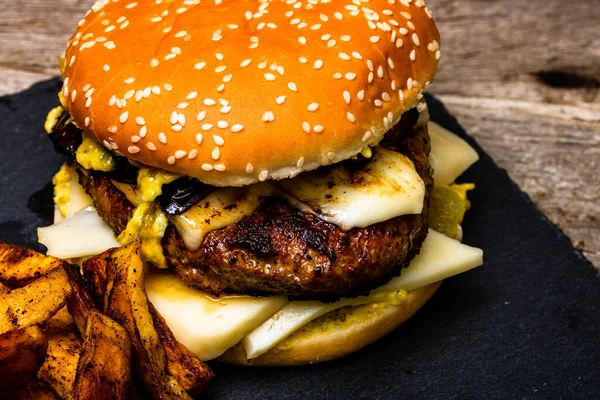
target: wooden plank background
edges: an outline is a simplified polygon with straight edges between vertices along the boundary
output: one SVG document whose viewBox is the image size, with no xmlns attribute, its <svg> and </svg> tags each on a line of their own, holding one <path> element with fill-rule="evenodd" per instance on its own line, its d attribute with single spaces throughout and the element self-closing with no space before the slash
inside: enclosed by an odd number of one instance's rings
<svg viewBox="0 0 600 400">
<path fill-rule="evenodd" d="M 442 35 L 442 59 L 440 71 L 430 92 L 440 97 L 461 123 L 532 198 L 537 205 L 570 236 L 577 247 L 600 269 L 600 1 L 525 0 L 428 0 Z M 36 81 L 58 74 L 56 58 L 61 52 L 76 23 L 92 4 L 92 0 L 0 0 L 0 95 L 23 90 Z"/>
</svg>

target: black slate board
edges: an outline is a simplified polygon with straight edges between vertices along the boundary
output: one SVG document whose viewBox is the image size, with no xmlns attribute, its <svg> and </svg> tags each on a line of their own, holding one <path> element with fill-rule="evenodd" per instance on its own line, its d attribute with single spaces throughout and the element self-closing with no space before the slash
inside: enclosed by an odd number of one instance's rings
<svg viewBox="0 0 600 400">
<path fill-rule="evenodd" d="M 600 282 L 591 264 L 575 249 L 561 231 L 536 209 L 529 199 L 465 132 L 437 99 L 428 97 L 432 119 L 468 140 L 480 152 L 481 160 L 463 176 L 462 180 L 476 183 L 478 188 L 471 194 L 472 206 L 464 223 L 465 243 L 483 248 L 485 252 L 485 266 L 446 281 L 434 297 L 419 313 L 390 335 L 363 350 L 342 359 L 318 365 L 292 368 L 243 368 L 211 363 L 219 376 L 210 389 L 210 397 L 222 399 L 320 399 L 440 398 L 509 399 L 600 398 Z M 62 159 L 54 153 L 42 127 L 47 111 L 57 104 L 58 80 L 50 80 L 36 85 L 28 91 L 0 99 L 0 135 L 2 156 L 0 160 L 0 239 L 37 249 L 35 227 L 49 223 L 52 211 L 51 192 L 47 186 Z"/>
</svg>

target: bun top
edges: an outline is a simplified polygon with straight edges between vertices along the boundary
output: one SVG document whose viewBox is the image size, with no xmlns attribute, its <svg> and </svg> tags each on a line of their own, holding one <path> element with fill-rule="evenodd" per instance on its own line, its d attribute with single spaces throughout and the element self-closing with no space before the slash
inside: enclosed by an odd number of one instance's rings
<svg viewBox="0 0 600 400">
<path fill-rule="evenodd" d="M 132 160 L 194 177 L 209 184 L 220 186 L 240 186 L 268 179 L 288 178 L 300 172 L 353 157 L 366 146 L 376 144 L 403 112 L 414 107 L 436 72 L 439 55 L 439 34 L 429 12 L 422 0 L 284 1 L 193 0 L 117 1 L 99 0 L 81 21 L 65 52 L 63 103 L 78 125 L 104 145 Z"/>
</svg>

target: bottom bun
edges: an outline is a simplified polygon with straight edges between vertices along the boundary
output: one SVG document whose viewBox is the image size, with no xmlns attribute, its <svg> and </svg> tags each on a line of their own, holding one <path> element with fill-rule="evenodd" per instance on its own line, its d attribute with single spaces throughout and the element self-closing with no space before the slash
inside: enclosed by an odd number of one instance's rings
<svg viewBox="0 0 600 400">
<path fill-rule="evenodd" d="M 273 348 L 261 356 L 248 360 L 244 349 L 240 342 L 220 356 L 217 361 L 241 365 L 254 366 L 283 366 L 302 365 L 322 362 L 341 357 L 354 352 L 372 343 L 392 331 L 417 312 L 433 295 L 442 282 L 437 282 L 427 286 L 410 291 L 405 302 L 399 305 L 381 303 L 342 308 L 331 312 L 309 323 Z"/>
</svg>

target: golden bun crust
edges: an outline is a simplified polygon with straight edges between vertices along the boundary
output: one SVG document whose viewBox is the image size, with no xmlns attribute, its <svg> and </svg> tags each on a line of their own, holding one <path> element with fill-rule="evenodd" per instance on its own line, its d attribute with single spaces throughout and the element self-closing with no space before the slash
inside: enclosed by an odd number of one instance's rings
<svg viewBox="0 0 600 400">
<path fill-rule="evenodd" d="M 436 72 L 439 56 L 439 34 L 423 0 L 371 0 L 358 6 L 337 1 L 311 2 L 277 1 L 252 3 L 230 0 L 118 1 L 99 0 L 81 21 L 65 52 L 64 67 L 63 103 L 78 125 L 100 142 L 135 161 L 197 178 L 206 183 L 221 186 L 240 186 L 267 179 L 280 179 L 354 156 L 366 146 L 375 144 L 404 111 L 414 107 Z"/>
<path fill-rule="evenodd" d="M 245 351 L 240 343 L 221 355 L 217 360 L 222 362 L 250 366 L 281 366 L 302 365 L 322 362 L 338 358 L 354 352 L 370 344 L 384 336 L 397 327 L 417 312 L 433 295 L 442 282 L 438 282 L 409 292 L 407 301 L 400 305 L 392 305 L 370 304 L 361 306 L 344 308 L 337 311 L 338 316 L 327 314 L 319 319 L 312 322 L 263 355 L 247 361 Z"/>
</svg>

